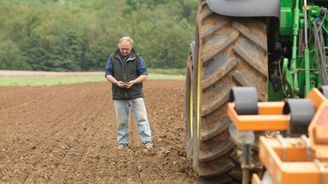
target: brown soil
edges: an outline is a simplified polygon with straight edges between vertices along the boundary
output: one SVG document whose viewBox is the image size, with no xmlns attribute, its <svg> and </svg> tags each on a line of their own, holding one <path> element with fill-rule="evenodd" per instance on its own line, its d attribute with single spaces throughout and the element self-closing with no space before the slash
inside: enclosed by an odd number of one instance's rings
<svg viewBox="0 0 328 184">
<path fill-rule="evenodd" d="M 0 87 L 0 183 L 139 183 L 143 184 L 150 183 L 197 183 L 191 168 L 191 162 L 186 159 L 185 146 L 184 101 L 184 81 L 147 81 L 144 86 L 145 100 L 153 136 L 155 148 L 151 150 L 145 150 L 141 143 L 136 130 L 135 121 L 130 117 L 130 148 L 121 150 L 116 148 L 116 128 L 114 111 L 111 96 L 111 86 L 107 83 L 97 83 L 44 87 L 28 87 L 24 88 L 8 87 Z"/>
</svg>

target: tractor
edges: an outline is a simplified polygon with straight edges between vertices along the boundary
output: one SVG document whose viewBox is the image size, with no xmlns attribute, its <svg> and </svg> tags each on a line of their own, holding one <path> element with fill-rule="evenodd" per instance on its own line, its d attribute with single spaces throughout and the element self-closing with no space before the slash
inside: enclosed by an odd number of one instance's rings
<svg viewBox="0 0 328 184">
<path fill-rule="evenodd" d="M 195 171 L 199 178 L 216 178 L 217 183 L 241 183 L 242 171 L 240 161 L 241 153 L 240 149 L 233 140 L 229 132 L 231 121 L 227 114 L 227 105 L 229 101 L 231 89 L 236 86 L 252 86 L 256 88 L 258 101 L 278 101 L 288 98 L 304 98 L 312 88 L 317 88 L 328 83 L 326 48 L 328 41 L 328 18 L 327 14 L 328 0 L 201 0 L 198 6 L 195 31 L 195 41 L 190 44 L 190 51 L 187 58 L 186 65 L 186 145 L 187 157 L 191 159 Z M 255 154 L 252 165 L 252 172 L 261 172 L 262 166 Z M 254 153 L 258 152 L 258 148 L 255 144 L 251 149 Z M 257 140 L 260 133 L 255 136 Z"/>
</svg>

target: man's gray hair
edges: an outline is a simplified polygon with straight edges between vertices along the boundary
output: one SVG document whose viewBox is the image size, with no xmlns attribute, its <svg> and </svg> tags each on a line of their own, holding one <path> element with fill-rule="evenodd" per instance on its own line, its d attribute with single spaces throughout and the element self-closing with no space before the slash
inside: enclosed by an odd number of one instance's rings
<svg viewBox="0 0 328 184">
<path fill-rule="evenodd" d="M 133 39 L 128 36 L 125 36 L 121 38 L 120 39 L 118 43 L 118 47 L 122 41 L 128 41 L 133 47 L 134 42 Z"/>
</svg>

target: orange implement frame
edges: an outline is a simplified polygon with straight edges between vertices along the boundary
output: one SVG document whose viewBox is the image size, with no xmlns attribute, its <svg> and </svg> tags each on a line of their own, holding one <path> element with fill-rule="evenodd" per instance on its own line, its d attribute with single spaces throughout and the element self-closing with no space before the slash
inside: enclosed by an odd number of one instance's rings
<svg viewBox="0 0 328 184">
<path fill-rule="evenodd" d="M 282 115 L 284 104 L 284 102 L 259 102 L 258 105 L 259 111 L 259 115 L 238 115 L 234 107 L 233 103 L 228 103 L 228 114 L 230 118 L 238 130 L 260 131 L 271 130 L 289 130 L 290 115 Z M 313 102 L 316 111 L 323 102 L 327 101 L 325 97 L 321 93 L 318 89 L 314 89 L 308 94 L 307 98 Z"/>
<path fill-rule="evenodd" d="M 259 111 L 259 115 L 238 115 L 236 111 L 235 112 L 234 104 L 230 103 L 228 105 L 228 114 L 230 118 L 238 130 L 242 130 L 240 131 L 247 130 L 255 131 L 274 130 L 288 130 L 289 126 L 290 116 L 288 115 L 281 115 L 284 104 L 283 102 L 260 102 L 259 104 L 258 102 Z M 272 111 L 270 114 L 270 109 L 272 109 Z"/>
<path fill-rule="evenodd" d="M 283 138 L 279 135 L 278 138 L 270 138 L 260 137 L 259 150 L 259 156 L 267 170 L 276 184 L 328 184 L 328 101 L 321 93 L 318 89 L 312 89 L 307 98 L 313 102 L 315 110 L 315 114 L 308 128 L 308 132 L 309 138 L 303 136 L 300 138 Z M 290 115 L 285 115 L 282 113 L 284 104 L 283 102 L 258 102 L 259 111 L 259 115 L 238 115 L 234 108 L 234 104 L 230 103 L 228 106 L 228 115 L 238 130 L 243 131 L 285 130 L 289 129 Z M 252 184 L 259 184 L 262 182 L 257 175 L 253 175 Z"/>
<path fill-rule="evenodd" d="M 260 159 L 263 163 L 273 179 L 276 184 L 328 184 L 328 170 L 322 169 L 328 166 L 328 162 L 322 162 L 313 158 L 308 153 L 307 149 L 312 149 L 307 147 L 305 141 L 299 138 L 287 138 L 283 139 L 285 145 L 282 148 L 282 143 L 272 138 L 271 139 L 262 137 L 260 138 L 259 155 Z"/>
</svg>

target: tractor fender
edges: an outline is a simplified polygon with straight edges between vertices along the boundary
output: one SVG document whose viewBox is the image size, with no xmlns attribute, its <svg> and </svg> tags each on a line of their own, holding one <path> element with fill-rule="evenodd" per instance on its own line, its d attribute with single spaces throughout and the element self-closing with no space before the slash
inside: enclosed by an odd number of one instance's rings
<svg viewBox="0 0 328 184">
<path fill-rule="evenodd" d="M 225 16 L 242 17 L 275 17 L 279 18 L 280 12 L 280 0 L 206 0 L 209 7 L 212 11 L 218 14 L 225 15 Z"/>
</svg>

